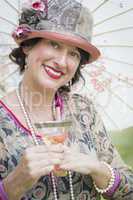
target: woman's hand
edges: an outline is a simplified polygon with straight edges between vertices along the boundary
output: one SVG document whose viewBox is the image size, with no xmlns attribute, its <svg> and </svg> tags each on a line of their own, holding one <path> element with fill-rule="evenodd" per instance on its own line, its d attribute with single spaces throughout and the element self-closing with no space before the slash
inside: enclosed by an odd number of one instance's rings
<svg viewBox="0 0 133 200">
<path fill-rule="evenodd" d="M 41 176 L 47 175 L 54 169 L 54 165 L 60 164 L 63 158 L 63 148 L 61 144 L 57 144 L 59 145 L 50 145 L 46 146 L 42 145 L 31 147 L 26 149 L 20 161 L 20 162 L 13 172 L 12 171 L 4 181 L 4 183 L 5 189 L 9 197 L 9 199 L 14 200 L 18 200 L 23 193 L 24 193 L 34 185 Z"/>
<path fill-rule="evenodd" d="M 109 169 L 99 161 L 95 153 L 96 152 L 91 152 L 88 154 L 84 154 L 79 152 L 76 148 L 64 147 L 64 158 L 60 166 L 61 169 L 73 171 L 83 174 L 88 175 L 90 175 L 95 182 L 98 187 L 102 189 L 106 188 L 111 178 L 111 174 Z"/>
<path fill-rule="evenodd" d="M 76 148 L 70 147 L 65 146 L 64 149 L 64 157 L 62 162 L 60 166 L 61 169 L 69 170 L 77 172 L 83 174 L 90 174 L 94 172 L 99 166 L 100 163 L 94 152 L 90 152 L 89 155 L 87 154 L 80 153 Z"/>
</svg>

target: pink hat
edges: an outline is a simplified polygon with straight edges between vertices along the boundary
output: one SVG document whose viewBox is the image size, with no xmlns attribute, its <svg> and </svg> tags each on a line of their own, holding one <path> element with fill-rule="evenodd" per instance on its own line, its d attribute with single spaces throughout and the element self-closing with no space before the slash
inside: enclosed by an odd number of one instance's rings
<svg viewBox="0 0 133 200">
<path fill-rule="evenodd" d="M 89 10 L 77 1 L 73 0 L 38 0 L 34 1 L 30 0 L 27 0 L 27 4 L 23 5 L 21 16 L 19 20 L 19 25 L 13 33 L 12 35 L 17 44 L 20 45 L 24 41 L 34 38 L 43 38 L 60 41 L 68 44 L 73 45 L 89 53 L 90 55 L 89 61 L 87 63 L 93 62 L 93 61 L 97 60 L 100 55 L 100 51 L 91 43 L 93 23 L 93 20 Z"/>
</svg>

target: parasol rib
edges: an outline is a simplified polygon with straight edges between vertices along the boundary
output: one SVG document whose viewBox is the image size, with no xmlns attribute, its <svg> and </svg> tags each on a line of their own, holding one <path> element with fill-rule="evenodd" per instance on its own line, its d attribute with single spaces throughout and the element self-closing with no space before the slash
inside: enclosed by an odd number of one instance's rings
<svg viewBox="0 0 133 200">
<path fill-rule="evenodd" d="M 19 71 L 18 67 L 15 71 L 11 72 L 8 76 L 1 80 L 0 81 L 0 86 L 1 84 L 2 83 L 8 79 L 9 78 L 11 78 L 9 77 L 13 75 L 18 71 Z"/>
<path fill-rule="evenodd" d="M 129 86 L 133 87 L 133 83 L 130 82 L 124 79 L 123 79 L 116 75 L 106 70 L 105 69 L 105 73 L 106 73 L 117 79 L 117 80 L 122 82 L 126 84 L 128 86 Z"/>
<path fill-rule="evenodd" d="M 6 0 L 3 1 L 6 3 L 14 10 L 19 14 L 19 10 L 15 7 L 9 2 Z"/>
<path fill-rule="evenodd" d="M 95 46 L 100 47 L 118 47 L 129 48 L 133 48 L 133 45 L 127 45 L 113 44 L 109 44 L 105 45 L 101 44 L 102 45 L 99 44 L 98 46 L 98 44 Z"/>
<path fill-rule="evenodd" d="M 106 88 L 109 92 L 110 93 L 121 102 L 128 107 L 129 110 L 133 111 L 133 107 L 126 103 L 120 96 L 115 93 L 110 89 L 106 87 Z"/>
<path fill-rule="evenodd" d="M 119 129 L 119 128 L 115 122 L 105 110 L 104 106 L 102 106 L 95 100 L 97 95 L 96 93 L 95 97 L 93 94 L 93 101 L 96 106 L 102 109 L 101 110 L 103 113 L 104 111 L 104 113 L 108 120 L 109 119 L 110 120 L 113 126 L 117 129 Z M 88 91 L 90 90 L 86 87 L 86 88 Z"/>
<path fill-rule="evenodd" d="M 120 81 L 124 83 L 129 86 L 133 87 L 133 83 L 129 82 L 124 79 L 123 79 L 116 75 L 106 70 L 104 70 L 104 74 L 105 73 L 109 75 L 114 78 L 115 78 Z M 85 72 L 90 76 L 91 76 L 89 72 L 88 72 L 86 68 L 86 70 L 84 69 Z M 91 65 L 93 66 L 98 68 L 99 67 L 95 65 Z"/>
<path fill-rule="evenodd" d="M 0 16 L 0 20 L 1 19 L 6 22 L 14 26 L 15 28 L 17 25 L 15 23 L 5 18 Z"/>
<path fill-rule="evenodd" d="M 109 92 L 120 101 L 125 105 L 127 106 L 129 110 L 133 111 L 133 107 L 126 103 L 120 96 L 115 93 L 110 89 L 108 89 Z"/>
<path fill-rule="evenodd" d="M 128 63 L 121 60 L 116 59 L 107 57 L 102 57 L 102 59 L 110 60 L 111 61 L 119 63 L 124 64 L 131 66 L 133 65 L 133 63 Z"/>
<path fill-rule="evenodd" d="M 7 55 L 0 55 L 0 58 L 8 58 L 9 57 L 8 53 Z"/>
<path fill-rule="evenodd" d="M 94 14 L 94 12 L 95 12 L 104 5 L 110 0 L 104 0 L 101 4 L 96 7 L 91 13 Z"/>
<path fill-rule="evenodd" d="M 133 11 L 133 8 L 131 8 L 127 10 L 119 13 L 110 17 L 103 20 L 95 24 L 94 23 L 94 27 L 99 26 L 97 25 L 103 24 L 103 23 L 112 19 L 118 17 L 131 11 Z"/>
<path fill-rule="evenodd" d="M 11 34 L 10 34 L 6 32 L 0 31 L 0 34 L 4 34 L 11 37 Z"/>
<path fill-rule="evenodd" d="M 7 47 L 7 46 L 11 47 L 12 46 L 16 46 L 16 44 L 0 44 L 1 48 L 3 45 L 3 47 Z"/>
<path fill-rule="evenodd" d="M 2 66 L 2 68 L 6 66 L 6 67 L 10 65 L 11 64 L 13 63 L 11 62 L 9 62 L 9 63 L 1 65 L 0 64 L 0 69 Z"/>
<path fill-rule="evenodd" d="M 115 93 L 110 89 L 109 90 L 106 86 L 106 88 L 109 92 L 110 93 L 116 98 L 120 101 L 125 105 L 127 106 L 130 111 L 133 111 L 133 107 L 132 107 L 123 100 L 120 96 Z M 86 88 L 89 90 L 87 87 Z M 101 85 L 102 85 L 102 84 L 101 83 Z"/>
<path fill-rule="evenodd" d="M 119 128 L 115 122 L 111 117 L 105 110 L 103 106 L 101 106 L 98 102 L 97 105 L 101 108 L 101 112 L 103 112 L 107 118 L 108 120 L 109 118 L 109 120 L 116 129 L 120 129 L 120 126 Z"/>
<path fill-rule="evenodd" d="M 111 30 L 104 32 L 96 34 L 93 35 L 93 37 L 103 36 L 101 35 L 103 35 L 112 33 L 122 31 L 133 29 L 133 27 L 124 27 L 122 28 Z"/>
</svg>

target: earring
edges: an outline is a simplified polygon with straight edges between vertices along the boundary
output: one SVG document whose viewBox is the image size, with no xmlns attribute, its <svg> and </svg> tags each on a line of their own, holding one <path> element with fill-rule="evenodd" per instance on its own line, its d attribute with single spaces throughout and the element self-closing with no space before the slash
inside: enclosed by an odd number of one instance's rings
<svg viewBox="0 0 133 200">
<path fill-rule="evenodd" d="M 28 68 L 27 64 L 26 66 L 25 64 L 24 69 L 27 70 Z"/>
<path fill-rule="evenodd" d="M 68 84 L 69 89 L 71 92 L 72 86 L 72 79 L 71 79 Z"/>
<path fill-rule="evenodd" d="M 25 59 L 25 64 L 24 69 L 27 70 L 28 69 L 27 60 L 27 56 Z"/>
</svg>

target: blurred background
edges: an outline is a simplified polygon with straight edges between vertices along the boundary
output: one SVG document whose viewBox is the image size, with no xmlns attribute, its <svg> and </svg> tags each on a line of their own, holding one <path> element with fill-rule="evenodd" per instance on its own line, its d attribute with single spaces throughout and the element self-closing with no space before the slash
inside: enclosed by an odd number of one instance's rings
<svg viewBox="0 0 133 200">
<path fill-rule="evenodd" d="M 94 33 L 92 42 L 101 50 L 101 56 L 99 60 L 85 68 L 82 72 L 86 81 L 85 87 L 81 87 L 80 84 L 76 85 L 74 89 L 79 93 L 84 93 L 93 100 L 103 119 L 105 126 L 112 138 L 113 143 L 115 144 L 123 159 L 126 163 L 133 167 L 133 108 L 132 104 L 133 100 L 133 38 L 133 0 L 77 0 L 88 6 L 94 17 Z M 1 97 L 16 87 L 21 79 L 17 66 L 12 63 L 8 58 L 9 53 L 16 45 L 11 37 L 11 33 L 16 27 L 18 23 L 18 18 L 23 0 L 0 0 L 0 76 L 0 97 Z"/>
<path fill-rule="evenodd" d="M 133 127 L 129 127 L 131 128 L 124 129 L 121 131 L 117 131 L 109 132 L 109 133 L 111 136 L 113 144 L 115 145 L 120 154 L 122 158 L 126 164 L 133 168 Z M 101 199 L 104 200 L 104 198 Z"/>
<path fill-rule="evenodd" d="M 114 132 L 116 131 L 110 133 L 113 142 L 116 146 L 121 155 L 121 156 L 125 162 L 133 168 L 133 127 L 132 127 L 125 129 L 119 132 L 118 131 Z"/>
<path fill-rule="evenodd" d="M 75 86 L 74 90 L 80 93 L 84 93 L 93 100 L 103 119 L 105 126 L 109 133 L 115 146 L 118 150 L 123 160 L 129 165 L 133 167 L 133 108 L 132 104 L 133 100 L 133 38 L 133 0 L 77 0 L 82 2 L 87 6 L 88 6 L 92 13 L 94 18 L 94 26 L 93 43 L 101 50 L 101 56 L 98 61 L 90 65 L 82 71 L 86 81 L 85 87 L 80 87 L 81 83 Z M 9 91 L 10 91 L 16 87 L 21 79 L 17 66 L 12 63 L 8 58 L 9 53 L 16 45 L 11 37 L 11 33 L 16 27 L 18 23 L 18 18 L 21 6 L 24 1 L 22 0 L 0 0 L 0 76 L 0 97 L 4 96 Z"/>
</svg>

